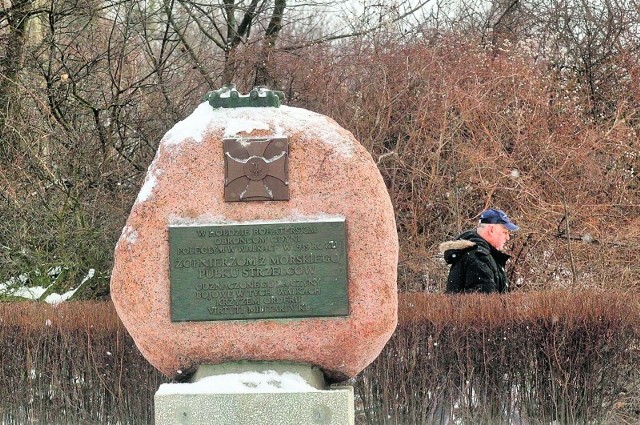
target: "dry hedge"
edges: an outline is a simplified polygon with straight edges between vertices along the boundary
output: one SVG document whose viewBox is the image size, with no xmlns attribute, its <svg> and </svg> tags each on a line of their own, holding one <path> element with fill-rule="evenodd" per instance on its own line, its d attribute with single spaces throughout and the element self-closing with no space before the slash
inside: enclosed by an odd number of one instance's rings
<svg viewBox="0 0 640 425">
<path fill-rule="evenodd" d="M 153 422 L 153 395 L 164 378 L 145 361 L 119 320 L 111 303 L 99 302 L 69 303 L 54 307 L 41 303 L 24 302 L 0 304 L 0 376 L 0 422 L 9 425 L 36 424 L 141 424 Z"/>
<path fill-rule="evenodd" d="M 630 79 L 613 115 L 594 118 L 588 111 L 589 98 L 571 82 L 571 76 L 550 71 L 548 64 L 515 49 L 498 54 L 456 33 L 435 41 L 400 46 L 382 43 L 373 47 L 345 46 L 342 52 L 329 51 L 309 52 L 304 72 L 310 75 L 297 92 L 296 104 L 328 114 L 353 133 L 369 149 L 386 182 L 395 210 L 401 245 L 400 286 L 403 291 L 443 291 L 446 268 L 437 255 L 437 245 L 473 226 L 481 209 L 493 206 L 506 210 L 522 228 L 511 244 L 511 277 L 516 289 L 531 290 L 574 287 L 637 288 L 640 277 L 637 244 L 640 228 L 640 189 L 638 174 L 640 155 L 638 108 L 640 92 Z"/>
<path fill-rule="evenodd" d="M 637 367 L 640 362 L 640 299 L 637 293 L 557 291 L 492 296 L 474 295 L 451 296 L 428 294 L 400 294 L 399 327 L 380 357 L 362 373 L 356 386 L 370 424 L 439 424 L 455 418 L 463 423 L 484 424 L 636 424 L 640 419 L 640 372 Z"/>
<path fill-rule="evenodd" d="M 359 423 L 371 424 L 443 424 L 452 419 L 475 424 L 590 424 L 637 424 L 640 418 L 640 299 L 637 293 L 558 291 L 522 293 L 498 296 L 471 295 L 455 296 L 419 293 L 400 294 L 399 327 L 378 359 L 354 380 Z M 0 342 L 4 348 L 0 353 L 0 419 L 9 425 L 31 423 L 50 424 L 153 423 L 153 394 L 165 379 L 145 361 L 118 319 L 111 303 L 70 302 L 56 307 L 35 303 L 0 304 Z"/>
</svg>

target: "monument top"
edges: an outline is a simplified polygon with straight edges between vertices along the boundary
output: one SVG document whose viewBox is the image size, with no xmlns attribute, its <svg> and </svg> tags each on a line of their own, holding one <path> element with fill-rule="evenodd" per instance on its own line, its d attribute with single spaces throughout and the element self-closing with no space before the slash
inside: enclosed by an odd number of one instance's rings
<svg viewBox="0 0 640 425">
<path fill-rule="evenodd" d="M 284 93 L 281 91 L 273 91 L 264 86 L 256 86 L 246 95 L 240 94 L 233 83 L 232 83 L 217 90 L 211 91 L 204 96 L 204 100 L 208 101 L 213 108 L 227 108 L 250 107 L 279 107 L 284 98 Z"/>
</svg>

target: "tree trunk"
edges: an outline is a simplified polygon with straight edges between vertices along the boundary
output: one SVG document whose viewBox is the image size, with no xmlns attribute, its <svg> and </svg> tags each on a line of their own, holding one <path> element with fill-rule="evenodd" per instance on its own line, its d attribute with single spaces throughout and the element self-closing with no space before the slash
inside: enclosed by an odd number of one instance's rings
<svg viewBox="0 0 640 425">
<path fill-rule="evenodd" d="M 0 153 L 7 155 L 10 149 L 9 132 L 6 125 L 8 118 L 18 113 L 20 104 L 17 98 L 18 94 L 19 80 L 24 61 L 24 53 L 27 24 L 31 7 L 31 1 L 23 1 L 14 4 L 6 13 L 6 18 L 8 26 L 8 31 L 5 54 L 0 60 L 0 137 L 3 141 L 0 145 Z"/>
<path fill-rule="evenodd" d="M 286 0 L 275 0 L 274 10 L 269 24 L 265 32 L 265 34 L 262 55 L 262 59 L 258 64 L 256 69 L 255 86 L 262 85 L 267 86 L 271 85 L 273 89 L 278 83 L 273 77 L 270 71 L 273 65 L 271 59 L 276 42 L 282 27 L 282 20 L 286 7 Z"/>
</svg>

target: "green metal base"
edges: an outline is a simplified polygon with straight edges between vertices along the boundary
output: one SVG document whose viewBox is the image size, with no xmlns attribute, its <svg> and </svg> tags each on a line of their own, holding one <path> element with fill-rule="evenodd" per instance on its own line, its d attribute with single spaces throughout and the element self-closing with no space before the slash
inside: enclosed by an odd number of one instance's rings
<svg viewBox="0 0 640 425">
<path fill-rule="evenodd" d="M 281 91 L 274 91 L 262 86 L 255 87 L 246 95 L 240 94 L 236 89 L 234 84 L 229 84 L 217 90 L 211 91 L 204 96 L 204 100 L 208 101 L 213 108 L 227 108 L 250 107 L 279 107 L 284 99 L 284 93 Z"/>
</svg>

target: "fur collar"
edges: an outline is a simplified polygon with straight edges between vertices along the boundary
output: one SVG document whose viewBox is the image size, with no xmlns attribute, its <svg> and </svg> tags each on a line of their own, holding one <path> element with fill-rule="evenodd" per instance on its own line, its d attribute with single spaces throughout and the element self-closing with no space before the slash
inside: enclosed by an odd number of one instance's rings
<svg viewBox="0 0 640 425">
<path fill-rule="evenodd" d="M 462 239 L 460 240 L 455 240 L 444 242 L 439 245 L 439 249 L 441 253 L 443 253 L 448 250 L 462 250 L 470 248 L 476 245 L 475 242 L 468 240 Z"/>
</svg>

